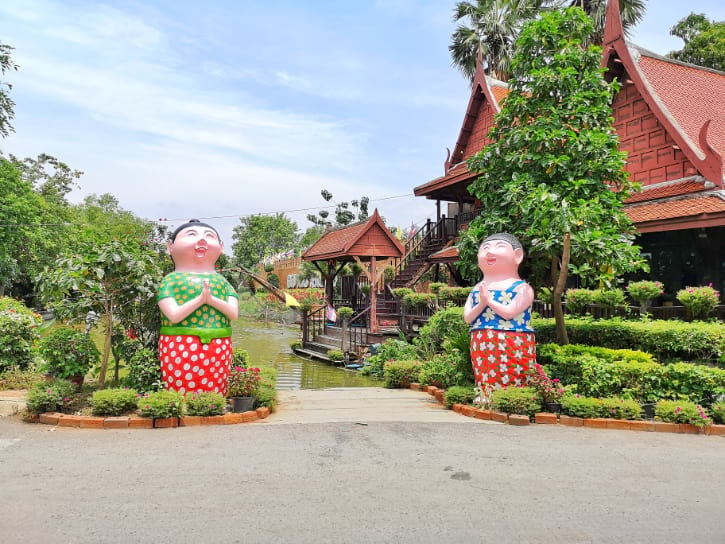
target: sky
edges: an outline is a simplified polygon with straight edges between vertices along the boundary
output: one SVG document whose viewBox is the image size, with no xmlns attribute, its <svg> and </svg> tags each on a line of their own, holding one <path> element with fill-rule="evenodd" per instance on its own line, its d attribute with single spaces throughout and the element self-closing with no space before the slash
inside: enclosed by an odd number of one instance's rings
<svg viewBox="0 0 725 544">
<path fill-rule="evenodd" d="M 305 217 L 328 205 L 319 194 L 325 188 L 340 202 L 368 196 L 390 226 L 409 227 L 435 217 L 435 201 L 412 197 L 413 188 L 442 175 L 447 149 L 455 146 L 470 95 L 469 84 L 452 65 L 447 47 L 454 29 L 452 0 L 364 0 L 353 2 L 318 0 L 186 0 L 132 0 L 100 2 L 73 0 L 1 0 L 0 5 L 0 42 L 14 46 L 12 57 L 20 70 L 5 74 L 15 106 L 14 133 L 0 142 L 0 150 L 23 158 L 48 153 L 84 172 L 69 200 L 79 202 L 88 194 L 113 193 L 123 207 L 148 220 L 162 220 L 172 228 L 191 218 L 202 218 L 217 228 L 230 251 L 233 229 L 243 215 L 283 212 L 303 230 L 311 225 Z M 718 0 L 649 0 L 647 15 L 631 34 L 632 42 L 661 54 L 683 47 L 680 39 L 669 35 L 669 28 L 691 12 L 705 13 L 710 19 L 725 20 L 725 6 Z"/>
</svg>

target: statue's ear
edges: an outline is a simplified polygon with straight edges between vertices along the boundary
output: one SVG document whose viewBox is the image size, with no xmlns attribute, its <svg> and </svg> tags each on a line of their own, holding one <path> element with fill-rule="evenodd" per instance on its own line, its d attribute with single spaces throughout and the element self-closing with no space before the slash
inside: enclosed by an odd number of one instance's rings
<svg viewBox="0 0 725 544">
<path fill-rule="evenodd" d="M 173 244 L 171 240 L 169 240 L 166 245 L 167 253 L 170 255 L 172 255 L 172 248 Z"/>
<path fill-rule="evenodd" d="M 515 250 L 514 248 L 515 261 L 519 266 L 523 260 L 524 256 L 524 252 L 522 248 L 516 248 Z"/>
</svg>

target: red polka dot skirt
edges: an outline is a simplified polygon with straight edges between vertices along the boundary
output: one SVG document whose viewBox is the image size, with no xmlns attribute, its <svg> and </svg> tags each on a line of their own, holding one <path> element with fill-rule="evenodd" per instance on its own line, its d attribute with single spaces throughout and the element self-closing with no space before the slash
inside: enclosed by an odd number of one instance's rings
<svg viewBox="0 0 725 544">
<path fill-rule="evenodd" d="M 161 363 L 163 385 L 169 390 L 174 390 L 184 394 L 190 392 L 214 392 L 226 395 L 227 387 L 227 379 L 232 359 L 232 346 L 230 337 L 212 339 L 208 344 L 202 344 L 199 337 L 187 335 L 161 335 L 159 341 L 159 355 Z"/>
<path fill-rule="evenodd" d="M 520 332 L 489 329 L 471 331 L 470 350 L 476 385 L 480 386 L 487 384 L 496 389 L 512 386 L 526 386 L 526 375 L 531 365 L 536 362 L 535 335 L 530 332 Z"/>
</svg>

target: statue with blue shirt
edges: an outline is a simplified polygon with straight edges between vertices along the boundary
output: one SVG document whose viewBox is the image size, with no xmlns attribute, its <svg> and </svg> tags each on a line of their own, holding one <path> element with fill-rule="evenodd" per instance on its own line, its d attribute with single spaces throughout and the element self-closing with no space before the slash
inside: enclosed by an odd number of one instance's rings
<svg viewBox="0 0 725 544">
<path fill-rule="evenodd" d="M 534 299 L 534 291 L 519 275 L 518 269 L 524 257 L 523 247 L 515 236 L 505 233 L 498 233 L 484 239 L 478 250 L 478 264 L 484 278 L 472 289 L 464 308 L 464 320 L 471 325 L 470 350 L 476 385 L 484 392 L 505 387 L 526 385 L 526 378 L 529 368 L 535 363 L 536 353 L 534 330 L 531 326 L 531 306 Z"/>
</svg>

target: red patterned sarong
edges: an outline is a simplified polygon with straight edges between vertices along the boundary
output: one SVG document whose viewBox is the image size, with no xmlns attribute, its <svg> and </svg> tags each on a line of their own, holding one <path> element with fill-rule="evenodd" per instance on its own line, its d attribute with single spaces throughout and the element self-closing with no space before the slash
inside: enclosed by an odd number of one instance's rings
<svg viewBox="0 0 725 544">
<path fill-rule="evenodd" d="M 526 386 L 526 374 L 536 358 L 535 341 L 535 335 L 531 332 L 520 332 L 489 329 L 471 331 L 470 350 L 476 385 L 481 386 L 487 384 L 496 389 L 512 386 Z"/>
<path fill-rule="evenodd" d="M 161 335 L 159 341 L 159 356 L 161 361 L 162 379 L 165 388 L 183 393 L 196 392 L 214 392 L 226 395 L 227 387 L 227 379 L 232 359 L 232 346 L 230 337 L 217 338 L 213 339 L 206 345 L 201 342 L 198 336 L 182 335 Z"/>
</svg>

